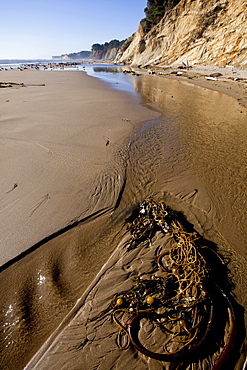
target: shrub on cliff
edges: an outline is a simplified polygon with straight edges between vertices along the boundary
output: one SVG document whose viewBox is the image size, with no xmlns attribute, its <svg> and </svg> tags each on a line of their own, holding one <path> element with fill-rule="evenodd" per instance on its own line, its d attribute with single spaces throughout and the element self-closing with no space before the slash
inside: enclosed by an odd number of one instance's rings
<svg viewBox="0 0 247 370">
<path fill-rule="evenodd" d="M 147 31 L 149 30 L 160 21 L 163 17 L 165 13 L 177 5 L 180 1 L 181 0 L 148 0 L 147 5 L 147 6 L 144 10 L 146 17 L 141 21 L 144 30 Z"/>
</svg>

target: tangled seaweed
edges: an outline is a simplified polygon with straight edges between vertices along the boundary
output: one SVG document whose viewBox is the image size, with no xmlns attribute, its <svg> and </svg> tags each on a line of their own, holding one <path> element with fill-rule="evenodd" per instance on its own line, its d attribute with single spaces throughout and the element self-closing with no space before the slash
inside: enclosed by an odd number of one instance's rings
<svg viewBox="0 0 247 370">
<path fill-rule="evenodd" d="M 168 208 L 163 201 L 156 202 L 150 197 L 141 202 L 127 221 L 127 229 L 132 237 L 126 246 L 129 251 L 141 245 L 152 245 L 152 240 L 157 231 L 169 235 L 171 247 L 162 251 L 157 257 L 156 264 L 161 276 L 157 277 L 153 276 L 149 279 L 142 276 L 138 277 L 135 285 L 129 290 L 115 296 L 111 304 L 113 321 L 119 326 L 117 341 L 119 348 L 126 349 L 132 344 L 138 351 L 151 358 L 172 363 L 186 364 L 197 361 L 199 363 L 208 355 L 209 369 L 218 370 L 224 365 L 233 345 L 236 327 L 235 314 L 231 300 L 221 287 L 212 279 L 212 268 L 207 257 L 207 247 L 202 247 L 200 235 L 196 232 L 189 232 L 180 222 L 175 212 Z M 148 349 L 146 342 L 141 339 L 144 325 L 151 325 L 151 331 L 157 331 L 162 340 L 162 347 L 154 350 L 152 344 Z M 223 314 L 225 322 L 228 326 L 228 335 L 219 341 L 217 337 L 217 322 Z M 212 362 L 212 353 L 217 353 L 217 357 Z M 221 264 L 221 258 L 214 252 Z M 209 349 L 209 342 L 211 353 L 207 353 Z"/>
</svg>

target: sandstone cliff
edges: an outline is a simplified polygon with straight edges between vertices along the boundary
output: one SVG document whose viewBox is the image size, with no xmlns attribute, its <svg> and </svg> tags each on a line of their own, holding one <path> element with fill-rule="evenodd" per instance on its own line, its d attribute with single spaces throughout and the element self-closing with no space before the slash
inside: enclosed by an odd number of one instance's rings
<svg viewBox="0 0 247 370">
<path fill-rule="evenodd" d="M 91 51 L 90 58 L 90 59 L 97 60 L 115 60 L 113 59 L 117 57 L 116 56 L 119 50 L 119 48 L 110 48 L 112 49 L 105 50 Z"/>
<path fill-rule="evenodd" d="M 115 62 L 135 65 L 139 66 L 180 64 L 187 61 L 191 64 L 236 65 L 234 66 L 247 65 L 247 0 L 181 0 L 178 5 L 165 15 L 163 19 L 146 34 L 141 22 L 136 33 L 128 41 L 128 47 L 124 50 L 120 50 L 115 58 Z"/>
</svg>

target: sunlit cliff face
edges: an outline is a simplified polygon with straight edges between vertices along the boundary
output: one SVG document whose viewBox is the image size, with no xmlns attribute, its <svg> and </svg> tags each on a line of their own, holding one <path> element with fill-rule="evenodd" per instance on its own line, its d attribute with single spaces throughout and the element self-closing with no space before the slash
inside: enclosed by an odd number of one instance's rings
<svg viewBox="0 0 247 370">
<path fill-rule="evenodd" d="M 122 63 L 127 63 L 141 66 L 148 65 L 160 65 L 186 62 L 187 60 L 192 64 L 241 65 L 247 65 L 247 2 L 240 0 L 220 0 L 216 1 L 210 0 L 181 0 L 179 4 L 171 11 L 154 27 L 146 34 L 140 25 L 132 41 L 127 49 L 122 53 L 118 53 L 116 60 Z"/>
</svg>

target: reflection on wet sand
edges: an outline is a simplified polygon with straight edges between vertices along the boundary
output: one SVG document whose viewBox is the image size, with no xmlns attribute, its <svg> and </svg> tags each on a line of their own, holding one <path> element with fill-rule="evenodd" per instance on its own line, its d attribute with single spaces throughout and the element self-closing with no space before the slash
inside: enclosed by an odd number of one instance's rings
<svg viewBox="0 0 247 370">
<path fill-rule="evenodd" d="M 247 129 L 246 125 L 247 119 L 247 112 L 235 99 L 217 92 L 201 88 L 194 85 L 182 83 L 178 81 L 159 78 L 151 78 L 145 75 L 140 79 L 136 80 L 136 91 L 141 91 L 144 98 L 157 102 L 168 116 L 164 118 L 164 129 L 166 137 L 163 144 L 162 158 L 157 176 L 156 191 L 169 193 L 181 203 L 190 204 L 190 209 L 194 209 L 194 213 L 199 212 L 202 218 L 197 220 L 203 227 L 203 232 L 209 232 L 213 227 L 212 234 L 216 231 L 221 234 L 225 241 L 234 250 L 246 260 L 246 228 L 244 220 L 246 219 L 247 189 L 247 174 L 246 170 L 247 160 Z M 205 222 L 209 224 L 204 226 Z"/>
<path fill-rule="evenodd" d="M 135 79 L 135 88 L 141 95 L 143 104 L 148 105 L 155 103 L 162 109 L 163 113 L 161 118 L 148 122 L 142 126 L 126 148 L 128 155 L 116 164 L 125 177 L 123 189 L 117 201 L 115 210 L 111 215 L 107 214 L 93 218 L 60 236 L 50 241 L 3 272 L 1 278 L 2 327 L 4 332 L 1 338 L 5 364 L 12 360 L 11 369 L 21 369 L 55 328 L 87 287 L 120 240 L 123 232 L 121 228 L 124 220 L 131 211 L 132 205 L 151 194 L 164 198 L 168 204 L 176 210 L 181 211 L 203 237 L 216 243 L 219 249 L 226 257 L 230 257 L 229 267 L 236 287 L 235 291 L 238 303 L 247 308 L 247 299 L 246 294 L 247 280 L 245 272 L 246 258 L 246 217 L 247 187 L 246 183 L 247 137 L 247 110 L 240 108 L 235 100 L 219 93 L 156 76 L 143 75 Z M 106 184 L 112 180 L 110 176 L 104 178 L 104 197 L 111 187 Z"/>
<path fill-rule="evenodd" d="M 150 76 L 144 76 L 136 82 L 136 89 L 141 92 L 146 98 L 157 102 L 169 117 L 164 119 L 164 127 L 166 137 L 164 142 L 162 158 L 157 177 L 157 190 L 169 192 L 178 198 L 187 199 L 187 203 L 193 203 L 193 207 L 198 209 L 208 217 L 213 225 L 224 237 L 229 244 L 246 259 L 246 227 L 244 222 L 246 218 L 247 190 L 246 180 L 247 150 L 246 144 L 247 136 L 246 124 L 247 120 L 247 112 L 232 98 L 214 91 L 208 90 L 189 84 L 185 84 L 174 80 L 168 82 L 164 79 L 152 78 L 150 83 Z"/>
</svg>

